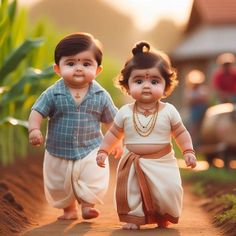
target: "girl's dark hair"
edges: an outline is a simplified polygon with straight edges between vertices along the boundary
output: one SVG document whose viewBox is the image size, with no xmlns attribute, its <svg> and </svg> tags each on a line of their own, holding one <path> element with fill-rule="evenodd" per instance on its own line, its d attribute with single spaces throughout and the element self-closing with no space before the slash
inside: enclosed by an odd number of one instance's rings
<svg viewBox="0 0 236 236">
<path fill-rule="evenodd" d="M 70 56 L 91 49 L 94 51 L 95 60 L 97 61 L 98 66 L 100 66 L 102 61 L 102 54 L 101 43 L 90 34 L 86 33 L 78 32 L 79 33 L 74 33 L 67 36 L 60 41 L 57 45 L 55 49 L 54 55 L 54 59 L 56 64 L 59 65 L 60 59 L 64 56 Z"/>
<path fill-rule="evenodd" d="M 162 76 L 165 80 L 166 84 L 165 89 L 165 97 L 169 96 L 172 92 L 178 83 L 177 79 L 177 75 L 175 70 L 171 65 L 171 63 L 169 57 L 164 53 L 160 51 L 152 50 L 151 49 L 149 43 L 145 42 L 140 42 L 136 44 L 136 45 L 132 50 L 132 57 L 127 60 L 120 74 L 117 78 L 117 83 L 120 88 L 126 92 L 128 92 L 129 91 L 128 82 L 131 72 L 135 69 L 148 69 L 154 67 L 158 68 Z"/>
</svg>

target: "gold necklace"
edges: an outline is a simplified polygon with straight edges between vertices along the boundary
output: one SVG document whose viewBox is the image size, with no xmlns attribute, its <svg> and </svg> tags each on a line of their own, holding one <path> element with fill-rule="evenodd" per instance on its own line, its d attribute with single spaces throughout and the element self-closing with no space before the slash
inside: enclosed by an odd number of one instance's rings
<svg viewBox="0 0 236 236">
<path fill-rule="evenodd" d="M 142 124 L 142 122 L 140 121 L 137 109 L 137 106 L 136 101 L 133 108 L 133 121 L 135 129 L 139 135 L 143 137 L 147 137 L 153 130 L 155 126 L 158 114 L 159 103 L 157 101 L 156 105 L 156 109 L 155 111 L 149 120 L 146 125 Z"/>
<path fill-rule="evenodd" d="M 137 106 L 137 110 L 141 113 L 146 117 L 147 117 L 152 114 L 154 113 L 152 111 L 155 107 L 156 109 L 156 104 L 151 108 L 147 109 L 140 107 Z M 140 111 L 138 108 L 142 109 L 144 111 Z"/>
</svg>

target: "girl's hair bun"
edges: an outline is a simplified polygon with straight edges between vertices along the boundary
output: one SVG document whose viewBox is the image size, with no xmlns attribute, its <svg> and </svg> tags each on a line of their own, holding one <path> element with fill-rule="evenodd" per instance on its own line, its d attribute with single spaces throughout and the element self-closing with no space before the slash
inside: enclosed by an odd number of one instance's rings
<svg viewBox="0 0 236 236">
<path fill-rule="evenodd" d="M 137 44 L 136 45 L 132 50 L 132 54 L 135 55 L 139 53 L 148 52 L 150 49 L 150 45 L 146 42 L 141 42 Z"/>
</svg>

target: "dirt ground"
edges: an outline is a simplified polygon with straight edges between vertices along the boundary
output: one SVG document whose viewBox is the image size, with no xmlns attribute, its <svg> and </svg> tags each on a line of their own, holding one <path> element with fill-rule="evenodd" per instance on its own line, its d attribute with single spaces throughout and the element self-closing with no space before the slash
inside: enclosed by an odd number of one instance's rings
<svg viewBox="0 0 236 236">
<path fill-rule="evenodd" d="M 44 198 L 42 179 L 42 157 L 38 156 L 34 156 L 24 161 L 17 161 L 14 165 L 7 168 L 0 167 L 0 182 L 0 236 L 11 236 L 22 235 L 31 236 L 75 235 L 84 235 L 88 236 L 93 235 L 113 236 L 134 235 L 155 235 L 159 234 L 163 236 L 216 236 L 227 235 L 221 229 L 213 227 L 212 220 L 212 215 L 206 212 L 203 208 L 206 200 L 200 200 L 189 192 L 189 188 L 185 186 L 184 204 L 182 216 L 178 225 L 172 225 L 167 229 L 157 229 L 155 225 L 142 226 L 140 231 L 127 231 L 121 230 L 122 223 L 119 222 L 113 204 L 113 200 L 115 181 L 115 168 L 117 163 L 111 161 L 111 178 L 109 190 L 104 200 L 105 204 L 97 207 L 102 212 L 99 218 L 88 221 L 83 220 L 79 214 L 79 220 L 73 221 L 58 221 L 57 216 L 61 215 L 61 210 L 51 208 L 46 202 Z"/>
</svg>

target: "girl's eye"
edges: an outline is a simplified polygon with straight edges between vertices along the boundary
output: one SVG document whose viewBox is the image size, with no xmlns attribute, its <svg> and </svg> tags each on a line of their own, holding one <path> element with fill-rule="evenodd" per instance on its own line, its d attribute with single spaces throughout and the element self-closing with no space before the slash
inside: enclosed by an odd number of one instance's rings
<svg viewBox="0 0 236 236">
<path fill-rule="evenodd" d="M 74 66 L 75 63 L 73 62 L 68 62 L 67 65 L 70 66 Z"/>
<path fill-rule="evenodd" d="M 136 80 L 135 83 L 140 84 L 142 84 L 142 80 Z"/>
<path fill-rule="evenodd" d="M 152 83 L 154 85 L 158 84 L 158 81 L 156 80 L 152 80 L 151 84 Z"/>
</svg>

